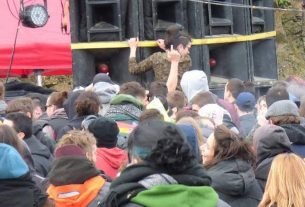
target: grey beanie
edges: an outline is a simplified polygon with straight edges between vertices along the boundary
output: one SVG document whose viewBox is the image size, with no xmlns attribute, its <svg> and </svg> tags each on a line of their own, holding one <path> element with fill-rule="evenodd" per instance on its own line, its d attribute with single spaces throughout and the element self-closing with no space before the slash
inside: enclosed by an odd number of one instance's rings
<svg viewBox="0 0 305 207">
<path fill-rule="evenodd" d="M 266 115 L 265 114 L 266 119 L 269 119 L 271 117 L 288 115 L 293 116 L 299 116 L 298 108 L 296 104 L 293 102 L 289 100 L 281 100 L 275 102 L 270 106 L 268 108 Z"/>
</svg>

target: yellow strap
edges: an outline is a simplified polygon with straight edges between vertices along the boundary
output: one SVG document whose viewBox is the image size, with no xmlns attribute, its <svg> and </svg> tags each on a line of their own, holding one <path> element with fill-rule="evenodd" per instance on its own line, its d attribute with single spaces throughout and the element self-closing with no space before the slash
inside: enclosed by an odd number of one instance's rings
<svg viewBox="0 0 305 207">
<path fill-rule="evenodd" d="M 271 38 L 276 36 L 276 31 L 272 31 L 270 32 L 260 33 L 248 35 L 233 35 L 213 37 L 209 37 L 201 39 L 192 39 L 192 45 L 202 45 L 215 44 L 228 43 L 241 42 L 258 40 Z M 107 42 L 101 42 L 79 43 L 71 43 L 71 48 L 72 50 L 83 49 L 96 49 L 117 48 L 128 48 L 129 46 L 127 41 L 111 41 Z M 156 42 L 157 41 L 140 41 L 138 45 L 138 47 L 154 47 L 158 46 Z"/>
</svg>

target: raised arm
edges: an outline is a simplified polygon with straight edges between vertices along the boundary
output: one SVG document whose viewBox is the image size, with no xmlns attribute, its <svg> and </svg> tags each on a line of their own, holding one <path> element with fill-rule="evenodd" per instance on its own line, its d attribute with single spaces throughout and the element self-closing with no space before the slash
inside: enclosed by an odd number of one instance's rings
<svg viewBox="0 0 305 207">
<path fill-rule="evenodd" d="M 136 52 L 139 40 L 137 39 L 139 38 L 132 38 L 128 41 L 130 49 L 130 53 L 128 65 L 128 69 L 131 74 L 139 74 L 147 71 L 153 69 L 153 62 L 152 57 L 153 55 L 150 56 L 139 63 L 137 63 L 136 58 Z"/>
<path fill-rule="evenodd" d="M 178 83 L 178 67 L 180 59 L 181 58 L 180 54 L 176 49 L 175 51 L 171 45 L 171 49 L 168 53 L 167 51 L 168 59 L 171 63 L 170 73 L 169 74 L 166 85 L 167 85 L 168 91 L 168 92 L 172 92 L 175 91 Z"/>
</svg>

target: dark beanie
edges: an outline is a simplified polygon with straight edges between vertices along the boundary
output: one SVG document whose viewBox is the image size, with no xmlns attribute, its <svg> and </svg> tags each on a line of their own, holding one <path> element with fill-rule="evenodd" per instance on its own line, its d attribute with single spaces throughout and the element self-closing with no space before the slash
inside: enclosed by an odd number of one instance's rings
<svg viewBox="0 0 305 207">
<path fill-rule="evenodd" d="M 113 148 L 116 146 L 118 138 L 117 137 L 119 133 L 119 129 L 117 124 L 114 120 L 107 118 L 103 117 L 99 117 L 90 123 L 88 127 L 89 132 L 91 132 L 95 137 L 97 141 L 97 147 L 100 148 Z"/>
</svg>

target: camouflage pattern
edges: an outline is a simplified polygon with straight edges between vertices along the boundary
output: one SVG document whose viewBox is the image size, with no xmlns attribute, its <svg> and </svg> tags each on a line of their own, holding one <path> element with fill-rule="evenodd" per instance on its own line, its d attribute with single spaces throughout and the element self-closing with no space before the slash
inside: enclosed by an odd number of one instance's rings
<svg viewBox="0 0 305 207">
<path fill-rule="evenodd" d="M 167 82 L 167 79 L 169 75 L 170 71 L 171 62 L 167 60 L 167 54 L 164 52 L 156 52 L 150 56 L 139 63 L 136 62 L 136 58 L 130 58 L 129 61 L 129 72 L 132 74 L 138 74 L 143 73 L 150 70 L 154 70 L 155 78 L 156 82 L 157 81 Z M 178 70 L 178 86 L 180 86 L 180 81 L 184 72 L 190 70 L 191 66 L 191 59 L 189 55 L 182 57 L 179 63 Z"/>
</svg>

